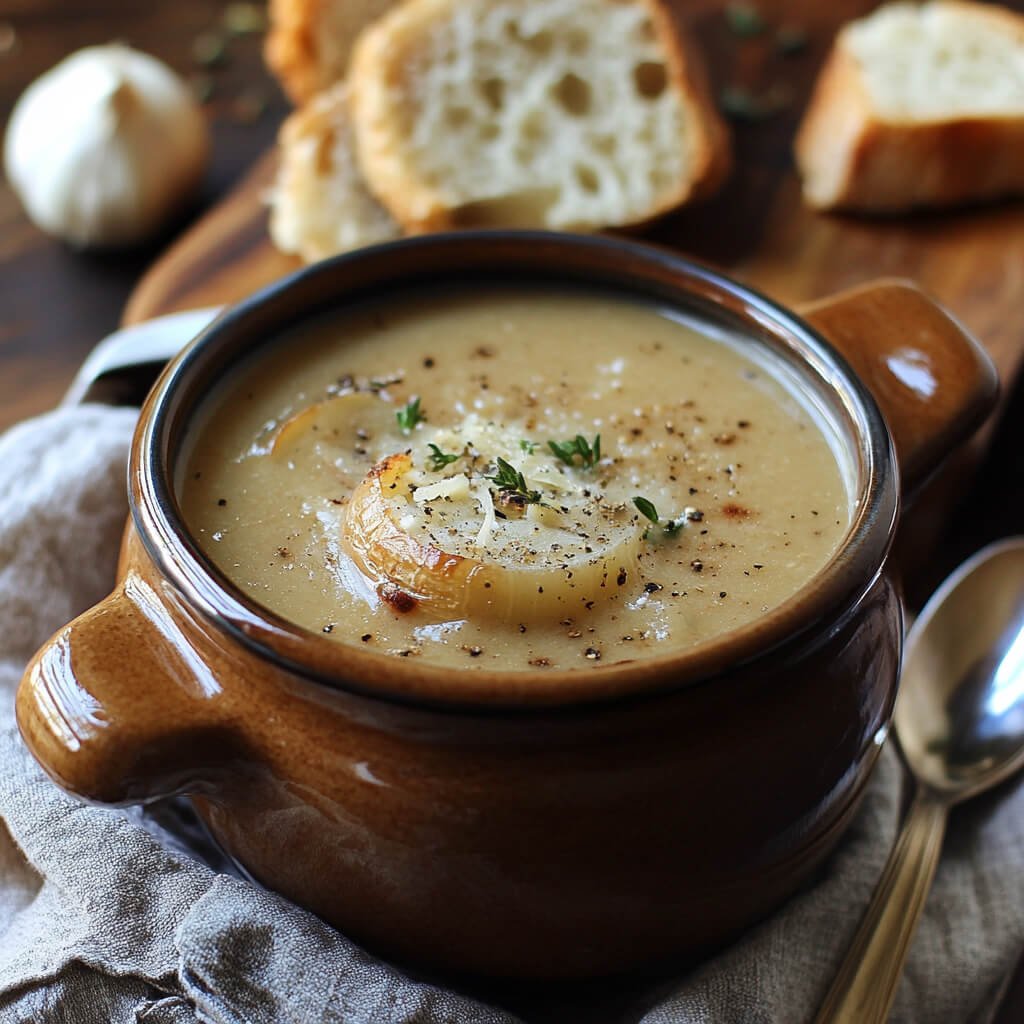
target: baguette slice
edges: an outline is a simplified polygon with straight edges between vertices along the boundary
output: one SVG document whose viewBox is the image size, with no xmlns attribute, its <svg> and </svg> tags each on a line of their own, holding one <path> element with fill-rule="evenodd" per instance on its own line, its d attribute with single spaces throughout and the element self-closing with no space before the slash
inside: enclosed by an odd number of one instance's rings
<svg viewBox="0 0 1024 1024">
<path fill-rule="evenodd" d="M 279 138 L 280 168 L 271 194 L 270 235 L 282 251 L 297 253 L 307 262 L 359 247 L 393 239 L 401 234 L 400 228 L 366 188 L 353 151 L 346 85 L 341 84 L 319 95 L 290 116 L 282 126 Z"/>
<path fill-rule="evenodd" d="M 707 91 L 703 70 L 671 13 L 657 0 L 407 0 L 364 31 L 353 52 L 349 78 L 358 157 L 369 187 L 408 232 L 494 224 L 583 230 L 641 223 L 717 187 L 729 169 L 729 135 Z"/>
<path fill-rule="evenodd" d="M 922 5 L 897 2 L 843 28 L 818 81 L 797 137 L 796 158 L 802 175 L 805 200 L 812 206 L 882 213 L 995 198 L 1024 191 L 1024 17 L 1002 8 L 975 3 L 940 0 Z"/>
<path fill-rule="evenodd" d="M 364 27 L 394 5 L 397 0 L 270 0 L 269 8 L 270 26 L 265 45 L 265 59 L 290 98 L 298 105 L 308 102 L 312 97 L 345 77 L 353 42 Z"/>
</svg>

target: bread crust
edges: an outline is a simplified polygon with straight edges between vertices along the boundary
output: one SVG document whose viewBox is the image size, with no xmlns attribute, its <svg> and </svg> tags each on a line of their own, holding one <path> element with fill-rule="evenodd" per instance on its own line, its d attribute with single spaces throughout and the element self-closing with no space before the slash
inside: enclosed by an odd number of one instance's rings
<svg viewBox="0 0 1024 1024">
<path fill-rule="evenodd" d="M 365 29 L 356 42 L 352 55 L 349 80 L 357 158 L 370 189 L 407 233 L 442 230 L 450 225 L 441 196 L 434 188 L 422 183 L 408 172 L 400 148 L 392 141 L 406 133 L 402 122 L 403 111 L 392 103 L 392 90 L 401 84 L 396 79 L 401 69 L 402 57 L 416 42 L 423 27 L 448 8 L 448 0 L 419 0 L 395 8 Z"/>
<path fill-rule="evenodd" d="M 310 98 L 321 88 L 323 75 L 317 57 L 317 27 L 320 22 L 319 9 L 325 0 L 270 0 L 269 7 L 270 26 L 264 45 L 264 58 L 271 71 L 278 79 L 288 96 L 298 105 Z"/>
<path fill-rule="evenodd" d="M 269 0 L 269 29 L 264 46 L 264 59 L 292 101 L 298 106 L 312 99 L 314 95 L 343 79 L 347 71 L 352 45 L 362 28 L 391 7 L 398 0 Z"/>
<path fill-rule="evenodd" d="M 844 32 L 840 33 L 815 86 L 796 138 L 795 151 L 806 201 L 815 208 L 894 214 L 920 207 L 938 207 L 999 198 L 1024 192 L 1024 116 L 959 116 L 929 120 L 885 117 L 874 108 L 857 61 L 845 45 Z M 1024 42 L 1024 17 L 1006 10 L 953 0 L 942 5 L 975 19 L 987 19 Z"/>
<path fill-rule="evenodd" d="M 319 94 L 287 117 L 279 132 L 280 164 L 270 195 L 269 231 L 274 244 L 282 251 L 299 254 L 306 263 L 341 252 L 399 237 L 400 229 L 365 188 L 352 151 L 347 88 L 343 82 Z"/>
<path fill-rule="evenodd" d="M 690 158 L 691 176 L 674 197 L 670 197 L 652 216 L 658 216 L 689 201 L 713 195 L 724 183 L 733 167 L 731 133 L 720 112 L 704 61 L 682 18 L 680 7 L 665 0 L 642 0 L 668 56 L 669 79 L 680 95 L 687 109 L 692 141 Z"/>
<path fill-rule="evenodd" d="M 458 211 L 448 206 L 440 189 L 420 179 L 405 158 L 398 140 L 406 134 L 402 112 L 393 99 L 400 86 L 405 56 L 412 51 L 425 30 L 451 8 L 452 0 L 407 0 L 363 31 L 354 48 L 350 69 L 351 100 L 359 161 L 371 190 L 408 234 L 458 228 Z M 691 199 L 710 194 L 718 188 L 731 168 L 730 136 L 714 102 L 702 62 L 677 15 L 664 0 L 638 0 L 648 12 L 666 58 L 670 87 L 676 89 L 688 116 L 688 136 L 691 145 L 689 177 L 664 193 L 655 206 L 639 217 L 619 225 L 625 227 L 645 223 Z"/>
</svg>

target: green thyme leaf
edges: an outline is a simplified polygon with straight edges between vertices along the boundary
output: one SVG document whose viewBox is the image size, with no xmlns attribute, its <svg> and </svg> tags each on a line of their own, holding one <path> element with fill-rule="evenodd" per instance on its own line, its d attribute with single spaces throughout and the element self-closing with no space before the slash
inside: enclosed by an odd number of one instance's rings
<svg viewBox="0 0 1024 1024">
<path fill-rule="evenodd" d="M 582 468 L 593 468 L 601 459 L 601 439 L 599 434 L 594 437 L 593 443 L 589 444 L 583 436 L 578 435 L 574 438 L 564 442 L 548 440 L 548 447 L 555 456 L 569 466 L 575 465 L 574 460 L 578 455 Z"/>
<path fill-rule="evenodd" d="M 460 458 L 459 454 L 443 452 L 435 443 L 427 443 L 432 452 L 428 455 L 428 459 L 434 472 L 439 472 L 448 465 L 456 461 Z"/>
<path fill-rule="evenodd" d="M 634 496 L 632 500 L 634 505 L 642 515 L 656 525 L 659 523 L 659 516 L 656 508 L 652 502 L 641 496 Z"/>
<path fill-rule="evenodd" d="M 527 454 L 530 455 L 534 454 L 538 443 L 523 439 L 522 438 L 519 442 L 520 449 Z"/>
<path fill-rule="evenodd" d="M 496 475 L 484 477 L 493 482 L 498 490 L 521 496 L 528 504 L 538 504 L 541 500 L 541 495 L 539 491 L 528 488 L 523 474 L 502 458 L 497 456 L 496 463 Z"/>
<path fill-rule="evenodd" d="M 416 396 L 400 409 L 396 411 L 396 420 L 401 430 L 405 433 L 410 433 L 419 422 L 425 420 L 425 416 L 422 412 L 420 406 L 420 398 Z"/>
<path fill-rule="evenodd" d="M 651 501 L 641 496 L 634 496 L 632 500 L 638 511 L 654 525 L 661 525 L 665 534 L 672 537 L 690 521 L 703 521 L 703 512 L 693 508 L 686 508 L 681 516 L 662 522 L 655 506 Z M 646 539 L 650 528 L 643 534 Z"/>
</svg>

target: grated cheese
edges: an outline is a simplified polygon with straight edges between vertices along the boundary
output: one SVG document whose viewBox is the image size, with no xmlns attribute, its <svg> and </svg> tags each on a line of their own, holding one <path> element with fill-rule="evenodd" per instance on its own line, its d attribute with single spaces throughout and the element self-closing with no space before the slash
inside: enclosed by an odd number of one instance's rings
<svg viewBox="0 0 1024 1024">
<path fill-rule="evenodd" d="M 413 498 L 416 503 L 423 503 L 441 498 L 448 498 L 452 500 L 461 500 L 470 498 L 469 479 L 464 473 L 432 483 L 418 487 L 413 494 Z"/>
<path fill-rule="evenodd" d="M 488 486 L 475 489 L 474 496 L 480 505 L 480 509 L 484 516 L 484 521 L 476 537 L 474 542 L 477 547 L 485 547 L 490 543 L 496 523 L 495 511 L 492 497 Z"/>
</svg>

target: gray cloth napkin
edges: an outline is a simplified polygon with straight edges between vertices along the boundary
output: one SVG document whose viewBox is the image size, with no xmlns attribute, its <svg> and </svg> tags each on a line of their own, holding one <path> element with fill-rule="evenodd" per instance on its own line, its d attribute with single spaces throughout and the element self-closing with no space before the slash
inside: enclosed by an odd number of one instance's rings
<svg viewBox="0 0 1024 1024">
<path fill-rule="evenodd" d="M 55 412 L 0 436 L 0 1022 L 269 1024 L 275 1022 L 510 1024 L 517 1020 L 788 1024 L 811 1017 L 862 914 L 896 832 L 903 782 L 896 755 L 885 750 L 864 805 L 846 839 L 811 886 L 717 957 L 672 979 L 615 987 L 616 996 L 594 996 L 606 988 L 524 996 L 508 985 L 502 991 L 521 1016 L 408 975 L 373 957 L 307 912 L 233 875 L 181 805 L 167 804 L 144 810 L 108 810 L 80 804 L 52 784 L 27 753 L 14 725 L 13 694 L 25 662 L 50 633 L 105 594 L 111 586 L 125 510 L 124 466 L 134 413 L 87 407 Z M 954 813 L 939 872 L 899 991 L 893 1020 L 913 1024 L 988 1021 L 1024 941 L 1024 787 L 1013 786 Z"/>
</svg>

